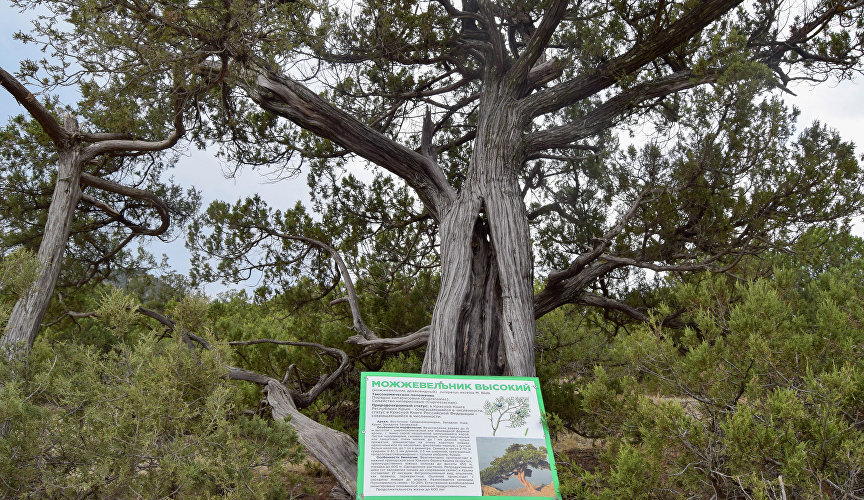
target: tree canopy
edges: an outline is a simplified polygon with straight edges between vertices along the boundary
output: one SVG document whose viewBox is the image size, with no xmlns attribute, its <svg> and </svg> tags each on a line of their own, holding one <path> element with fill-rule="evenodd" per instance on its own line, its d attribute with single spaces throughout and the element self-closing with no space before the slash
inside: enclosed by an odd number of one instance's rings
<svg viewBox="0 0 864 500">
<path fill-rule="evenodd" d="M 91 174 L 112 180 L 116 185 L 127 184 L 164 202 L 165 213 L 161 214 L 145 199 L 131 198 L 121 193 L 102 191 L 95 196 L 86 197 L 70 230 L 69 248 L 58 288 L 69 300 L 76 289 L 87 283 L 102 281 L 117 271 L 131 274 L 156 267 L 156 263 L 129 247 L 135 236 L 155 231 L 163 225 L 163 215 L 173 220 L 157 237 L 167 240 L 176 238 L 189 217 L 197 211 L 200 195 L 191 187 L 181 187 L 163 178 L 176 162 L 175 155 L 148 154 L 141 156 L 126 156 L 103 158 L 90 170 Z M 21 247 L 35 252 L 41 242 L 56 176 L 57 151 L 37 122 L 22 115 L 14 118 L 0 133 L 5 146 L 0 152 L 3 156 L 2 168 L 4 181 L 0 188 L 0 216 L 3 226 L 0 236 L 0 247 L 4 252 Z"/>
<path fill-rule="evenodd" d="M 514 443 L 507 447 L 505 454 L 492 460 L 489 466 L 480 471 L 482 483 L 488 485 L 498 484 L 512 477 L 518 477 L 522 485 L 529 486 L 525 477 L 532 477 L 532 470 L 550 469 L 546 447 L 537 447 L 531 444 L 524 444 Z"/>
</svg>

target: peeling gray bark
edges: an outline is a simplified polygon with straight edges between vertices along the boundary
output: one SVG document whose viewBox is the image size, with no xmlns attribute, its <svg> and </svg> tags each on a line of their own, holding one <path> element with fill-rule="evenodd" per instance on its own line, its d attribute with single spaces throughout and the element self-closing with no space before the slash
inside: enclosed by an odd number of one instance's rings
<svg viewBox="0 0 864 500">
<path fill-rule="evenodd" d="M 517 174 L 523 161 L 522 130 L 524 115 L 511 90 L 491 78 L 484 89 L 473 155 L 468 166 L 468 175 L 455 203 L 443 212 L 440 224 L 442 273 L 441 286 L 433 315 L 430 338 L 423 367 L 423 373 L 445 373 L 531 376 L 535 374 L 534 361 L 533 270 L 527 214 L 521 199 Z"/>
<path fill-rule="evenodd" d="M 288 390 L 275 379 L 270 379 L 266 386 L 267 400 L 272 409 L 273 419 L 282 420 L 287 420 L 290 426 L 294 428 L 301 443 L 311 455 L 324 465 L 334 476 L 342 489 L 353 499 L 356 495 L 356 483 L 358 452 L 357 443 L 346 434 L 327 427 L 311 419 L 303 414 L 296 408 Z"/>
<path fill-rule="evenodd" d="M 494 19 L 488 5 L 465 1 L 462 6 L 470 15 L 458 11 L 447 2 L 441 4 L 474 33 L 487 34 L 482 44 L 468 44 L 482 53 L 483 85 L 477 110 L 477 127 L 455 142 L 473 140 L 473 153 L 458 192 L 451 186 L 435 160 L 432 126 L 427 113 L 419 150 L 413 151 L 326 101 L 299 82 L 273 72 L 249 67 L 247 77 L 238 82 L 261 107 L 288 119 L 304 129 L 329 140 L 396 175 L 413 188 L 439 226 L 441 269 L 441 283 L 430 327 L 400 339 L 371 339 L 357 334 L 348 341 L 364 347 L 364 354 L 380 350 L 394 352 L 418 345 L 428 336 L 423 373 L 534 376 L 534 323 L 536 310 L 581 290 L 581 286 L 603 269 L 593 264 L 599 255 L 588 255 L 575 272 L 580 278 L 560 283 L 535 306 L 529 225 L 518 178 L 527 154 L 569 145 L 578 138 L 596 133 L 648 97 L 660 97 L 704 83 L 682 73 L 621 93 L 580 122 L 534 133 L 528 125 L 536 117 L 565 108 L 615 85 L 622 75 L 631 74 L 685 41 L 736 5 L 741 0 L 705 0 L 668 29 L 596 68 L 533 93 L 533 89 L 560 76 L 563 68 L 553 61 L 543 61 L 545 50 L 557 26 L 566 15 L 568 2 L 555 0 L 520 55 L 510 62 L 504 52 L 503 39 L 495 22 L 476 24 L 481 15 Z M 309 433 L 311 446 L 322 446 L 331 453 L 321 462 L 342 479 L 350 466 L 356 468 L 356 449 L 350 440 L 325 436 L 327 431 L 303 427 L 297 434 Z M 275 417 L 282 391 L 277 384 L 268 384 Z M 297 409 L 286 402 L 279 414 L 290 414 Z M 344 490 L 354 493 L 354 476 Z M 335 453 L 329 446 L 344 448 Z"/>
<path fill-rule="evenodd" d="M 465 188 L 460 194 L 455 204 L 443 213 L 440 223 L 441 255 L 441 283 L 433 314 L 429 339 L 422 369 L 423 373 L 444 374 L 456 374 L 457 336 L 464 335 L 465 321 L 469 316 L 470 308 L 468 304 L 471 288 L 471 274 L 472 262 L 471 235 L 480 206 L 479 199 Z"/>
<path fill-rule="evenodd" d="M 32 347 L 51 298 L 59 275 L 71 224 L 74 213 L 81 196 L 80 182 L 82 167 L 79 157 L 81 150 L 80 146 L 68 143 L 59 149 L 57 178 L 49 209 L 44 234 L 37 255 L 41 267 L 36 280 L 27 292 L 16 303 L 12 311 L 5 331 L 0 339 L 0 348 L 9 349 L 8 354 L 10 358 L 26 354 Z M 63 128 L 70 136 L 78 132 L 78 122 L 71 116 L 66 118 Z"/>
<path fill-rule="evenodd" d="M 521 200 L 517 174 L 523 160 L 522 134 L 525 112 L 517 105 L 517 87 L 501 86 L 501 76 L 490 78 L 483 93 L 477 136 L 465 183 L 458 195 L 443 179 L 443 173 L 434 161 L 402 146 L 328 103 L 292 79 L 261 70 L 240 83 L 262 107 L 351 150 L 402 178 L 415 189 L 431 214 L 439 221 L 441 243 L 442 283 L 433 315 L 423 372 L 439 374 L 481 374 L 530 376 L 534 374 L 533 261 L 531 254 L 527 215 Z"/>
</svg>

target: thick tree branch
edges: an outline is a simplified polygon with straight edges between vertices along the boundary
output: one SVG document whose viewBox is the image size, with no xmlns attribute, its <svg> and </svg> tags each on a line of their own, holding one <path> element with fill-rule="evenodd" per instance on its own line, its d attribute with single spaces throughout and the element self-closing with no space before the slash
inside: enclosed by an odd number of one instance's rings
<svg viewBox="0 0 864 500">
<path fill-rule="evenodd" d="M 439 211 L 455 199 L 455 192 L 446 179 L 442 170 L 431 159 L 396 142 L 327 102 L 309 89 L 292 79 L 270 72 L 261 71 L 252 75 L 255 83 L 241 82 L 251 97 L 266 110 L 290 120 L 303 128 L 331 141 L 376 164 L 405 180 L 418 194 L 430 213 L 437 219 Z"/>
<path fill-rule="evenodd" d="M 336 478 L 339 484 L 348 494 L 348 498 L 355 498 L 358 456 L 358 447 L 356 442 L 347 434 L 325 426 L 311 419 L 299 411 L 294 404 L 289 392 L 281 382 L 270 378 L 265 387 L 268 403 L 272 409 L 274 419 L 286 421 L 295 429 L 300 442 L 310 454 L 325 466 Z"/>
<path fill-rule="evenodd" d="M 273 378 L 250 370 L 229 366 L 228 368 L 228 379 L 251 382 L 259 385 L 266 386 Z"/>
<path fill-rule="evenodd" d="M 178 109 L 175 113 L 174 126 L 176 130 L 166 138 L 160 141 L 149 141 L 130 139 L 116 139 L 114 134 L 88 134 L 88 139 L 95 139 L 98 137 L 106 137 L 107 139 L 96 142 L 84 148 L 81 154 L 81 159 L 82 163 L 86 163 L 98 156 L 103 154 L 129 152 L 141 153 L 139 152 L 161 151 L 173 147 L 185 133 L 185 128 L 181 111 Z"/>
<path fill-rule="evenodd" d="M 530 90 L 541 86 L 559 77 L 563 73 L 563 68 L 560 62 L 555 60 L 550 60 L 538 64 L 531 68 L 527 76 L 527 88 Z"/>
<path fill-rule="evenodd" d="M 590 283 L 609 273 L 621 265 L 608 262 L 595 261 L 591 264 L 585 267 L 569 278 L 547 283 L 546 287 L 534 297 L 534 317 L 537 319 L 563 305 L 575 301 L 585 288 Z"/>
<path fill-rule="evenodd" d="M 101 211 L 110 216 L 109 222 L 113 222 L 122 218 L 122 215 L 112 207 L 106 203 L 101 201 L 83 192 L 81 196 L 81 201 L 82 201 L 101 210 Z"/>
<path fill-rule="evenodd" d="M 63 127 L 51 114 L 17 79 L 0 67 L 0 83 L 28 112 L 40 125 L 53 142 L 57 144 L 70 138 L 70 134 Z"/>
<path fill-rule="evenodd" d="M 101 209 L 131 229 L 134 234 L 157 236 L 163 234 L 168 228 L 170 224 L 170 218 L 168 206 L 159 198 L 148 191 L 121 185 L 82 171 L 81 178 L 81 184 L 117 194 L 144 201 L 150 204 L 157 212 L 161 221 L 160 226 L 154 229 L 139 225 L 129 221 L 118 212 L 106 204 L 88 196 L 86 201 Z"/>
<path fill-rule="evenodd" d="M 554 0 L 549 9 L 543 17 L 539 25 L 530 38 L 525 49 L 508 72 L 507 76 L 514 84 L 522 86 L 530 72 L 545 51 L 550 39 L 566 13 L 568 0 Z M 523 95 L 532 89 L 530 85 L 524 85 L 521 94 Z"/>
<path fill-rule="evenodd" d="M 615 306 L 611 303 L 601 304 L 597 298 L 580 299 L 587 284 L 617 268 L 628 266 L 663 271 L 691 271 L 710 270 L 714 272 L 726 272 L 730 267 L 721 269 L 711 268 L 710 264 L 723 257 L 723 253 L 710 256 L 701 261 L 682 264 L 659 264 L 655 262 L 616 256 L 604 253 L 608 249 L 615 237 L 623 231 L 627 224 L 635 215 L 640 206 L 650 200 L 646 197 L 657 191 L 647 188 L 631 203 L 627 211 L 620 217 L 616 225 L 610 229 L 600 238 L 596 239 L 592 249 L 578 256 L 567 269 L 553 272 L 548 276 L 545 288 L 535 296 L 535 317 L 538 318 L 566 303 L 579 301 L 591 305 L 620 310 L 637 319 L 638 315 L 621 306 Z"/>
<path fill-rule="evenodd" d="M 590 74 L 580 74 L 547 90 L 537 92 L 525 98 L 522 102 L 530 118 L 555 111 L 579 101 L 615 84 L 622 76 L 632 74 L 651 61 L 665 54 L 688 40 L 704 28 L 721 17 L 743 0 L 704 0 L 696 3 L 694 8 L 667 28 L 659 31 L 637 44 L 627 52 L 603 64 Z"/>
<path fill-rule="evenodd" d="M 172 330 L 176 323 L 166 316 L 158 312 L 148 309 L 142 307 L 138 307 L 137 312 L 145 316 L 149 317 L 158 321 L 166 327 Z"/>
<path fill-rule="evenodd" d="M 456 8 L 447 0 L 435 0 L 444 8 L 448 15 L 455 19 L 472 19 L 476 21 L 482 21 L 485 19 L 478 14 L 474 12 L 460 10 Z"/>
<path fill-rule="evenodd" d="M 436 146 L 436 151 L 446 151 L 450 149 L 458 147 L 476 138 L 477 133 L 476 129 L 474 129 L 469 131 L 460 137 L 442 145 Z"/>
<path fill-rule="evenodd" d="M 421 347 L 427 343 L 432 326 L 428 325 L 415 332 L 406 336 L 391 338 L 386 338 L 366 339 L 359 335 L 351 336 L 346 342 L 363 347 L 361 358 L 377 352 L 385 352 L 390 353 L 401 352 L 414 349 Z"/>
<path fill-rule="evenodd" d="M 591 297 L 584 298 L 584 287 L 616 268 L 631 267 L 653 270 L 659 272 L 688 272 L 709 271 L 715 273 L 727 272 L 740 260 L 740 256 L 731 263 L 721 267 L 711 266 L 730 252 L 722 252 L 705 258 L 701 260 L 678 264 L 663 264 L 652 261 L 612 255 L 603 253 L 596 256 L 592 264 L 587 266 L 572 266 L 566 270 L 551 274 L 543 291 L 535 296 L 535 318 L 538 318 L 564 304 L 574 302 L 619 310 L 637 319 L 637 315 L 623 306 L 618 306 L 609 302 L 604 305 L 599 299 Z"/>
<path fill-rule="evenodd" d="M 434 132 L 430 109 L 427 105 L 422 128 L 421 143 L 420 149 L 422 154 L 430 159 L 435 160 L 434 150 L 432 146 L 432 137 Z"/>
<path fill-rule="evenodd" d="M 687 69 L 625 90 L 595 108 L 582 118 L 567 124 L 539 131 L 530 135 L 527 140 L 526 150 L 530 153 L 548 149 L 564 147 L 575 141 L 598 134 L 613 125 L 620 116 L 637 105 L 647 100 L 666 96 L 679 91 L 715 81 L 719 75 L 714 71 L 697 76 Z"/>
<path fill-rule="evenodd" d="M 606 254 L 602 254 L 599 258 L 604 261 L 610 262 L 616 264 L 647 269 L 660 272 L 688 272 L 712 270 L 710 264 L 718 259 L 721 255 L 716 255 L 699 262 L 695 262 L 684 264 L 659 264 L 655 262 Z"/>
<path fill-rule="evenodd" d="M 479 10 L 482 15 L 482 22 L 485 28 L 486 37 L 488 40 L 488 52 L 491 52 L 491 63 L 486 66 L 487 71 L 492 71 L 499 75 L 503 74 L 506 70 L 507 61 L 505 45 L 496 21 L 496 18 L 493 5 L 487 0 L 476 0 Z"/>
<path fill-rule="evenodd" d="M 82 141 L 91 143 L 104 141 L 117 140 L 134 140 L 135 138 L 133 135 L 124 133 L 95 133 L 83 132 L 78 135 Z"/>
<path fill-rule="evenodd" d="M 267 401 L 271 408 L 274 420 L 287 421 L 295 430 L 299 440 L 306 450 L 329 470 L 335 476 L 341 487 L 353 497 L 356 491 L 357 444 L 348 435 L 325 426 L 311 419 L 299 411 L 291 393 L 283 383 L 273 378 L 253 371 L 228 366 L 228 378 L 255 383 L 263 387 L 267 395 Z"/>
<path fill-rule="evenodd" d="M 646 196 L 652 191 L 646 188 L 639 195 L 631 204 L 627 211 L 620 217 L 616 225 L 608 230 L 602 237 L 594 240 L 594 245 L 591 250 L 580 255 L 576 258 L 567 269 L 550 273 L 547 279 L 547 288 L 554 285 L 579 273 L 590 263 L 598 258 L 611 244 L 614 238 L 622 232 L 628 223 L 634 216 L 639 208 L 645 201 Z"/>
<path fill-rule="evenodd" d="M 558 202 L 553 202 L 541 206 L 527 213 L 528 220 L 531 221 L 548 214 L 560 210 L 561 204 Z"/>
<path fill-rule="evenodd" d="M 322 392 L 329 388 L 351 365 L 349 358 L 345 352 L 339 349 L 327 347 L 317 343 L 293 341 L 285 341 L 270 339 L 254 339 L 256 340 L 227 342 L 232 346 L 244 346 L 262 344 L 272 344 L 305 347 L 313 347 L 324 352 L 335 359 L 340 363 L 338 368 L 325 377 L 321 377 L 317 383 L 309 390 L 301 394 L 291 392 L 292 400 L 299 409 L 305 408 L 312 404 Z"/>
<path fill-rule="evenodd" d="M 617 310 L 622 312 L 634 319 L 640 321 L 646 321 L 649 319 L 646 314 L 631 306 L 619 301 L 588 292 L 583 292 L 576 297 L 574 302 L 595 307 L 598 307 L 609 310 Z"/>
</svg>

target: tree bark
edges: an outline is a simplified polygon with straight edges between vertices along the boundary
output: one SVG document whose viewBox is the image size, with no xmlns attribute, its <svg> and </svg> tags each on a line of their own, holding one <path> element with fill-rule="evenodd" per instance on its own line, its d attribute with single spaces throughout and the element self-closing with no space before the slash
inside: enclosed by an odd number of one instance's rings
<svg viewBox="0 0 864 500">
<path fill-rule="evenodd" d="M 522 485 L 526 488 L 532 491 L 538 491 L 538 488 L 526 479 L 526 473 L 524 469 L 521 469 L 517 475 L 517 478 Z"/>
<path fill-rule="evenodd" d="M 58 170 L 52 200 L 50 204 L 44 234 L 37 255 L 41 268 L 36 280 L 27 292 L 16 303 L 12 311 L 5 331 L 0 339 L 0 348 L 8 349 L 7 354 L 10 359 L 28 353 L 33 344 L 53 293 L 59 275 L 74 212 L 81 197 L 81 185 L 82 163 L 79 157 L 81 152 L 80 143 L 69 140 L 58 145 Z M 70 137 L 78 132 L 78 124 L 74 117 L 68 116 L 63 127 Z"/>
<path fill-rule="evenodd" d="M 455 202 L 441 211 L 440 227 L 442 272 L 440 289 L 433 316 L 423 372 L 438 374 L 473 374 L 534 376 L 533 260 L 531 254 L 528 220 L 521 197 L 517 176 L 524 154 L 521 132 L 524 122 L 524 114 L 516 100 L 514 91 L 495 78 L 488 78 L 483 92 L 475 144 L 466 180 Z"/>
<path fill-rule="evenodd" d="M 346 434 L 327 427 L 309 418 L 297 409 L 287 389 L 279 382 L 271 379 L 266 384 L 267 399 L 272 409 L 272 414 L 275 420 L 288 420 L 289 425 L 295 429 L 300 442 L 310 454 L 322 463 L 335 477 L 341 488 L 353 499 L 356 495 L 356 483 L 358 456 L 357 443 Z M 340 492 L 336 491 L 330 497 L 338 497 Z"/>
</svg>

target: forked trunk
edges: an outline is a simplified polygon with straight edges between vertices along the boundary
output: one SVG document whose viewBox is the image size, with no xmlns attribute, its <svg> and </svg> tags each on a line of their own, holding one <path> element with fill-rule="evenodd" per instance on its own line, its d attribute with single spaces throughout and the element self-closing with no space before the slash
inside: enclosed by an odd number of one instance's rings
<svg viewBox="0 0 864 500">
<path fill-rule="evenodd" d="M 442 273 L 441 286 L 433 315 L 431 332 L 423 369 L 424 373 L 534 376 L 533 274 L 528 222 L 521 198 L 517 175 L 522 162 L 521 134 L 523 119 L 516 101 L 490 83 L 484 90 L 476 140 L 466 179 L 456 201 L 442 211 L 440 221 Z"/>
<path fill-rule="evenodd" d="M 72 145 L 58 148 L 58 173 L 42 239 L 38 252 L 37 258 L 41 267 L 36 280 L 28 290 L 16 303 L 11 313 L 5 330 L 0 338 L 0 348 L 7 349 L 9 358 L 26 355 L 32 346 L 40 327 L 58 279 L 73 216 L 81 195 L 80 179 L 82 170 L 79 158 L 79 148 Z M 73 136 L 78 130 L 78 125 L 74 118 L 68 116 L 64 128 Z"/>
<path fill-rule="evenodd" d="M 527 217 L 520 192 L 518 174 L 524 159 L 523 136 L 527 114 L 517 97 L 516 84 L 488 68 L 481 94 L 477 132 L 465 180 L 458 194 L 454 192 L 440 168 L 428 157 L 393 141 L 330 104 L 296 81 L 258 69 L 246 84 L 250 96 L 264 108 L 379 165 L 403 179 L 413 188 L 439 221 L 441 250 L 441 285 L 433 315 L 423 372 L 430 374 L 481 374 L 529 376 L 535 373 L 533 352 L 534 332 L 532 259 Z"/>
</svg>

